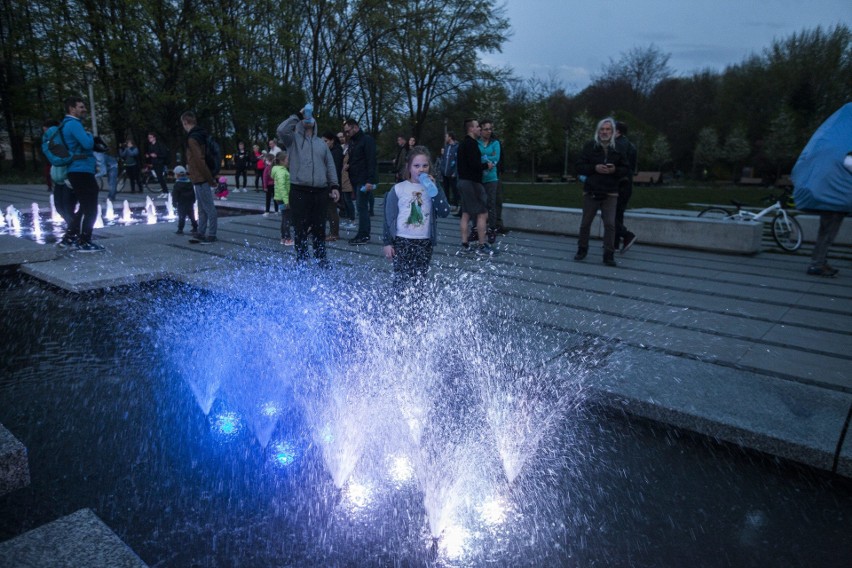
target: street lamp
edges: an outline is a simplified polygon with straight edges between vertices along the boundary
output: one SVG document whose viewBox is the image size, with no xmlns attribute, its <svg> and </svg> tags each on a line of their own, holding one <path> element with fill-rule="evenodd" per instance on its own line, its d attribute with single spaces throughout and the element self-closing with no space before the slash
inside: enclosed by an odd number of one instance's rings
<svg viewBox="0 0 852 568">
<path fill-rule="evenodd" d="M 94 136 L 98 136 L 98 132 L 97 119 L 93 87 L 93 83 L 96 75 L 94 71 L 94 68 L 91 63 L 85 65 L 84 75 L 87 83 L 89 99 L 90 112 L 92 124 L 92 132 Z"/>
</svg>

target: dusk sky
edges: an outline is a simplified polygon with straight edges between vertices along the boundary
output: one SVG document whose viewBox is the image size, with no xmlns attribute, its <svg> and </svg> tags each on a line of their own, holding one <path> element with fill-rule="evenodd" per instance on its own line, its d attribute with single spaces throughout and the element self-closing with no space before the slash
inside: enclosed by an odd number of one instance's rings
<svg viewBox="0 0 852 568">
<path fill-rule="evenodd" d="M 824 29 L 842 23 L 852 27 L 852 5 L 849 0 L 712 0 L 699 2 L 694 0 L 600 0 L 596 2 L 580 2 L 576 0 L 507 0 L 506 5 L 513 32 L 502 53 L 484 54 L 482 59 L 491 65 L 511 66 L 518 76 L 547 78 L 554 74 L 569 93 L 577 92 L 589 84 L 592 76 L 599 73 L 606 63 L 635 47 L 645 47 L 654 44 L 663 52 L 671 55 L 669 65 L 677 75 L 689 75 L 701 69 L 723 70 L 728 65 L 739 63 L 751 54 L 759 54 L 775 40 L 785 38 L 794 33 L 822 25 Z"/>
</svg>

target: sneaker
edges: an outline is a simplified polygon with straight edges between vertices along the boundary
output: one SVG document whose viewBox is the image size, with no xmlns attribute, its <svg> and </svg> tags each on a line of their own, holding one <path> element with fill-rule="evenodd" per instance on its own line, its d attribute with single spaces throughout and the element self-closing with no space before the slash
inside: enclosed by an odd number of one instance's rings
<svg viewBox="0 0 852 568">
<path fill-rule="evenodd" d="M 820 266 L 810 266 L 807 270 L 807 274 L 811 275 L 835 278 L 839 271 L 827 264 Z"/>
<path fill-rule="evenodd" d="M 77 245 L 77 237 L 64 237 L 57 243 L 57 247 L 61 249 L 75 248 Z"/>
<path fill-rule="evenodd" d="M 346 222 L 341 225 L 343 229 L 350 230 L 357 229 L 357 225 L 353 222 Z"/>
<path fill-rule="evenodd" d="M 487 256 L 491 257 L 496 256 L 500 253 L 496 249 L 489 244 L 486 243 L 477 247 L 476 252 L 477 256 Z"/>
<path fill-rule="evenodd" d="M 162 192 L 158 194 L 157 194 L 156 198 L 159 199 L 167 199 L 168 197 L 168 192 Z"/>
<path fill-rule="evenodd" d="M 179 229 L 174 233 L 177 235 L 184 235 L 184 231 Z"/>
<path fill-rule="evenodd" d="M 221 201 L 226 201 L 228 200 L 227 197 L 221 197 Z"/>
<path fill-rule="evenodd" d="M 579 247 L 577 252 L 574 257 L 575 262 L 576 261 L 581 261 L 586 258 L 588 252 L 588 248 L 583 247 Z"/>
<path fill-rule="evenodd" d="M 289 238 L 283 240 L 283 244 L 286 246 L 294 246 L 294 240 Z"/>
<path fill-rule="evenodd" d="M 455 254 L 457 255 L 455 256 L 465 256 L 470 254 L 474 252 L 472 248 L 470 247 L 469 243 L 462 243 L 459 249 Z"/>
<path fill-rule="evenodd" d="M 81 242 L 77 247 L 77 251 L 86 253 L 95 252 L 102 252 L 105 250 L 103 246 L 88 241 L 86 242 Z"/>
<path fill-rule="evenodd" d="M 347 241 L 351 245 L 355 245 L 366 244 L 370 242 L 370 236 L 357 236 Z"/>
<path fill-rule="evenodd" d="M 605 253 L 603 259 L 603 263 L 607 266 L 613 267 L 617 266 L 617 264 L 615 260 L 614 261 L 613 253 L 611 252 L 609 253 Z"/>
<path fill-rule="evenodd" d="M 635 234 L 628 232 L 625 236 L 623 240 L 623 247 L 621 250 L 622 253 L 626 252 L 636 241 L 637 237 Z"/>
<path fill-rule="evenodd" d="M 271 216 L 271 213 L 269 212 L 264 212 L 263 215 L 263 217 L 267 217 Z"/>
<path fill-rule="evenodd" d="M 197 239 L 199 240 L 199 244 L 203 244 L 202 245 L 215 243 L 217 241 L 217 237 L 213 236 L 208 236 L 203 238 Z"/>
<path fill-rule="evenodd" d="M 492 244 L 492 245 L 496 243 L 497 235 L 497 234 L 496 230 L 488 230 L 487 235 L 487 240 L 488 244 Z"/>
<path fill-rule="evenodd" d="M 196 233 L 188 242 L 191 244 L 200 244 L 205 238 L 204 236 Z"/>
</svg>

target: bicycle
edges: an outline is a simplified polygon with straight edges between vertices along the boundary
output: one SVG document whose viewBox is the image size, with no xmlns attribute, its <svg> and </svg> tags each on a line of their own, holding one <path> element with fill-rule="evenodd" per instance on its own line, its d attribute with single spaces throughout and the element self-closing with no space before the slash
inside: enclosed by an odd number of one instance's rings
<svg viewBox="0 0 852 568">
<path fill-rule="evenodd" d="M 775 203 L 756 213 L 741 209 L 745 205 L 735 200 L 730 201 L 736 208 L 735 213 L 722 207 L 714 206 L 706 208 L 699 213 L 697 217 L 715 219 L 751 222 L 764 222 L 771 213 L 775 213 L 771 223 L 771 233 L 773 238 L 782 249 L 789 252 L 793 252 L 799 249 L 802 243 L 802 227 L 796 218 L 786 212 L 786 207 L 790 192 L 786 191 L 780 196 L 770 195 L 763 199 Z"/>
<path fill-rule="evenodd" d="M 137 185 L 141 193 L 147 192 L 155 195 L 160 193 L 161 191 L 156 175 L 150 167 L 144 166 L 140 169 Z M 118 181 L 117 187 L 118 193 L 121 193 L 130 187 L 129 178 L 128 179 L 126 168 L 122 168 Z"/>
</svg>

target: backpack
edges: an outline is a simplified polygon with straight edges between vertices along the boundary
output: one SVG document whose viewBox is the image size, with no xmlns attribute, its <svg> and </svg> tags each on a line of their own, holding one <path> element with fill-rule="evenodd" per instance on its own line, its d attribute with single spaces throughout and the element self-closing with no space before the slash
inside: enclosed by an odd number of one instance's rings
<svg viewBox="0 0 852 568">
<path fill-rule="evenodd" d="M 45 157 L 52 166 L 65 167 L 71 164 L 74 159 L 69 150 L 63 134 L 63 128 L 65 120 L 58 126 L 54 126 L 48 129 L 44 135 L 41 149 Z"/>
<path fill-rule="evenodd" d="M 222 156 L 222 152 L 221 147 L 217 141 L 211 136 L 208 134 L 205 147 L 205 162 L 212 176 L 216 176 L 219 172 L 221 168 Z"/>
</svg>

